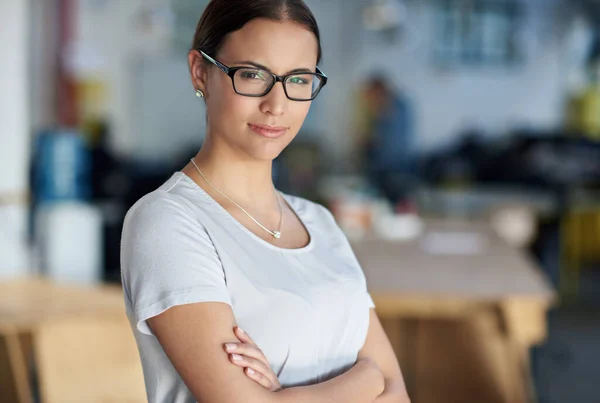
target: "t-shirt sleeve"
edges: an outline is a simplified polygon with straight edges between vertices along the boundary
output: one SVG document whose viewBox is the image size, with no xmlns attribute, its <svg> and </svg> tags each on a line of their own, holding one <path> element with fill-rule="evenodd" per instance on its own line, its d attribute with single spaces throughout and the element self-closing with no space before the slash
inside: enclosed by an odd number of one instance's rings
<svg viewBox="0 0 600 403">
<path fill-rule="evenodd" d="M 321 205 L 317 205 L 321 211 L 323 217 L 330 229 L 331 240 L 333 248 L 340 249 L 342 252 L 357 268 L 358 275 L 365 286 L 365 293 L 364 295 L 366 303 L 369 308 L 375 308 L 375 304 L 367 288 L 366 280 L 362 269 L 343 230 L 338 225 L 332 213 L 325 207 Z"/>
<path fill-rule="evenodd" d="M 133 207 L 126 216 L 123 229 L 121 244 L 121 264 L 123 287 L 131 304 L 132 314 L 138 330 L 147 335 L 154 334 L 146 321 L 174 306 L 200 302 L 221 302 L 231 305 L 231 299 L 227 289 L 224 271 L 217 253 L 208 233 L 198 219 L 192 217 L 179 204 L 167 199 L 154 199 Z"/>
<path fill-rule="evenodd" d="M 369 292 L 367 292 L 367 305 L 371 310 L 371 308 L 375 308 L 375 304 Z"/>
</svg>

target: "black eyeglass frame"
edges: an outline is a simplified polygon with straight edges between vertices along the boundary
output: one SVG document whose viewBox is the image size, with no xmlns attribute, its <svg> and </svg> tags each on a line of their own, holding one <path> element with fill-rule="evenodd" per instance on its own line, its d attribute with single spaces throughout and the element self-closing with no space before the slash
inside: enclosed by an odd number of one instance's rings
<svg viewBox="0 0 600 403">
<path fill-rule="evenodd" d="M 316 72 L 300 72 L 279 76 L 269 71 L 260 68 L 248 66 L 232 67 L 226 66 L 226 65 L 211 57 L 204 52 L 200 50 L 202 56 L 221 70 L 230 77 L 234 91 L 240 95 L 250 97 L 262 97 L 266 95 L 270 92 L 277 82 L 281 82 L 286 96 L 290 100 L 301 102 L 310 101 L 314 100 L 326 84 L 328 79 L 327 75 L 317 66 L 316 68 Z M 253 94 L 240 93 L 236 88 L 234 78 L 236 72 L 245 69 L 257 69 L 265 72 L 273 77 L 273 81 L 270 86 L 266 89 L 264 93 L 255 95 Z M 299 75 L 302 74 L 311 74 L 320 77 L 320 85 L 310 99 L 302 99 L 290 97 L 288 94 L 285 80 L 290 77 Z"/>
</svg>

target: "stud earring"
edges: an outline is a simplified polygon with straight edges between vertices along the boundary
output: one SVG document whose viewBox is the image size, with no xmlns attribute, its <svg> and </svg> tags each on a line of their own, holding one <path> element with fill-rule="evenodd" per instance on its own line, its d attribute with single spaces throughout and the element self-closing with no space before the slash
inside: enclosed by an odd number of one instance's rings
<svg viewBox="0 0 600 403">
<path fill-rule="evenodd" d="M 202 90 L 198 89 L 196 91 L 196 96 L 201 99 L 202 97 L 203 99 L 205 95 L 204 94 Z"/>
</svg>

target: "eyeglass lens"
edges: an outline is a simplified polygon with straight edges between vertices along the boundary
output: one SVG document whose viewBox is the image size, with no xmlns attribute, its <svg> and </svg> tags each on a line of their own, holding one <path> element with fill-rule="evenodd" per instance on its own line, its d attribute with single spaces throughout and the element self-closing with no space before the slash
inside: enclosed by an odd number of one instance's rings
<svg viewBox="0 0 600 403">
<path fill-rule="evenodd" d="M 274 77 L 264 70 L 247 68 L 249 69 L 238 69 L 234 75 L 234 85 L 237 92 L 244 95 L 252 95 L 257 96 L 265 94 L 273 84 Z M 288 97 L 296 99 L 303 99 L 307 100 L 312 98 L 321 86 L 321 77 L 315 74 L 309 73 L 299 73 L 286 78 L 284 84 Z"/>
</svg>

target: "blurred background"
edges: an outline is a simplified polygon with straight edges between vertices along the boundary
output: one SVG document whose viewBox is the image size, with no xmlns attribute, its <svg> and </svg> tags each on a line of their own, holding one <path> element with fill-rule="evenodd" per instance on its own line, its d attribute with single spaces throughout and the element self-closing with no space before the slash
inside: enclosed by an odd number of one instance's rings
<svg viewBox="0 0 600 403">
<path fill-rule="evenodd" d="M 330 80 L 313 105 L 300 134 L 273 164 L 277 188 L 327 205 L 348 236 L 363 267 L 380 314 L 400 360 L 413 402 L 600 402 L 600 172 L 600 0 L 305 0 L 319 21 L 324 49 L 323 68 Z M 186 57 L 197 22 L 208 0 L 0 0 L 0 402 L 144 401 L 139 361 L 129 328 L 122 329 L 119 252 L 122 221 L 129 207 L 184 166 L 201 146 L 205 132 L 204 110 L 190 83 Z"/>
</svg>

